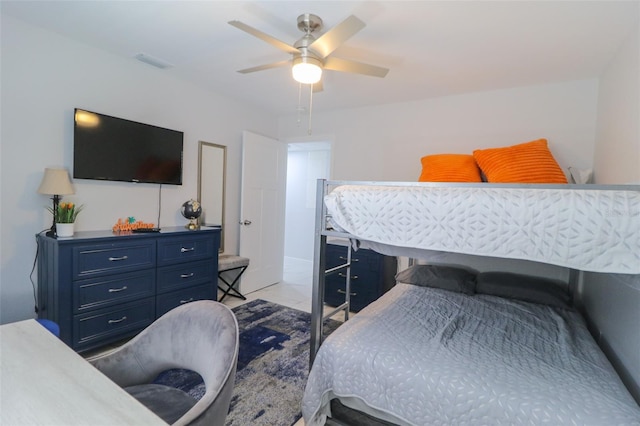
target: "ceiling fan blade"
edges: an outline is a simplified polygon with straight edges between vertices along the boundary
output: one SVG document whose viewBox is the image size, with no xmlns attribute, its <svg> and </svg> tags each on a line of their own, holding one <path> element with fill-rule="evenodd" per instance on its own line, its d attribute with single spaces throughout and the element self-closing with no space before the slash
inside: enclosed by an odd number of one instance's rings
<svg viewBox="0 0 640 426">
<path fill-rule="evenodd" d="M 330 57 L 326 59 L 325 58 L 324 69 L 361 74 L 378 77 L 384 77 L 388 74 L 389 69 L 372 65 L 349 60 L 342 59 L 334 57 Z"/>
<path fill-rule="evenodd" d="M 295 54 L 299 54 L 300 52 L 298 49 L 267 34 L 241 22 L 236 20 L 227 22 L 231 25 L 256 37 L 274 46 L 279 49 L 289 53 Z"/>
<path fill-rule="evenodd" d="M 284 60 L 286 61 L 281 61 L 262 65 L 245 69 L 239 70 L 237 72 L 244 74 L 260 71 L 284 66 L 288 65 L 292 62 L 289 60 Z"/>
<path fill-rule="evenodd" d="M 365 27 L 365 23 L 353 15 L 351 15 L 343 21 L 321 36 L 308 46 L 310 49 L 316 52 L 323 58 L 325 58 L 329 55 L 344 42 Z"/>
</svg>

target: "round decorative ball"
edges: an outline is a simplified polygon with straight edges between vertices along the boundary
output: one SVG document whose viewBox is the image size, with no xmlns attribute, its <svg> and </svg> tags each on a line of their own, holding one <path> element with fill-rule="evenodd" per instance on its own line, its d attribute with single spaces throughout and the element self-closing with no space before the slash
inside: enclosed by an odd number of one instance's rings
<svg viewBox="0 0 640 426">
<path fill-rule="evenodd" d="M 192 199 L 182 204 L 181 211 L 182 215 L 187 219 L 193 220 L 199 218 L 202 213 L 202 209 L 200 203 L 197 201 Z"/>
</svg>

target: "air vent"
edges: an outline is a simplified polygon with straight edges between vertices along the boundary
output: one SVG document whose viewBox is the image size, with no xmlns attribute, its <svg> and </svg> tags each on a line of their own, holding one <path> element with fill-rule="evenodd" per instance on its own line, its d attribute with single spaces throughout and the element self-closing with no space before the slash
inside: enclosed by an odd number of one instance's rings
<svg viewBox="0 0 640 426">
<path fill-rule="evenodd" d="M 155 67 L 162 69 L 172 68 L 174 65 L 170 63 L 155 57 L 142 53 L 138 53 L 140 54 L 135 55 L 135 58 L 142 62 L 146 63 Z"/>
</svg>

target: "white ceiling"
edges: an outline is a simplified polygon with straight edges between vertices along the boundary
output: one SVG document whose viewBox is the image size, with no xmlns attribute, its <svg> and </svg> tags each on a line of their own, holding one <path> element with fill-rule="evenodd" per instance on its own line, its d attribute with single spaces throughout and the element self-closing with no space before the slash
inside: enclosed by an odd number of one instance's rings
<svg viewBox="0 0 640 426">
<path fill-rule="evenodd" d="M 132 60 L 137 53 L 145 53 L 175 65 L 163 71 L 223 94 L 249 102 L 279 114 L 295 113 L 298 100 L 298 85 L 293 81 L 288 68 L 277 68 L 250 74 L 238 74 L 237 70 L 289 58 L 288 54 L 227 24 L 231 20 L 237 19 L 290 44 L 302 36 L 296 25 L 296 17 L 303 13 L 313 13 L 323 18 L 326 31 L 353 13 L 367 23 L 366 27 L 336 50 L 332 55 L 389 68 L 390 72 L 385 79 L 330 71 L 323 73 L 324 91 L 313 95 L 314 111 L 399 102 L 464 93 L 598 77 L 639 19 L 639 1 L 316 1 L 312 2 L 250 1 L 4 1 L 0 2 L 4 13 Z"/>
</svg>

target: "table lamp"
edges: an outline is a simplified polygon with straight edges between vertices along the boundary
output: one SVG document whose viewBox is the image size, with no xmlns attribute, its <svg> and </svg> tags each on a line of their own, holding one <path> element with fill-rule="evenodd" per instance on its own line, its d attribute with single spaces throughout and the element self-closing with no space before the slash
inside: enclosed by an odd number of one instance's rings
<svg viewBox="0 0 640 426">
<path fill-rule="evenodd" d="M 75 192 L 69 178 L 67 170 L 63 168 L 46 168 L 44 174 L 42 181 L 38 189 L 38 194 L 52 195 L 53 205 L 53 223 L 51 229 L 46 235 L 49 236 L 56 237 L 57 235 L 56 229 L 58 206 L 61 196 L 65 195 L 74 194 Z"/>
</svg>

